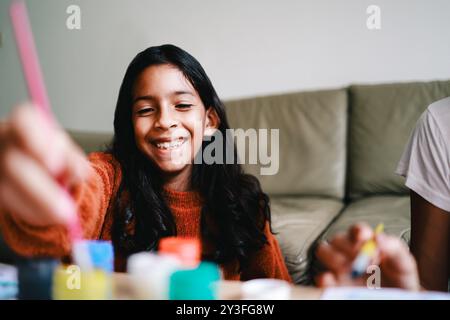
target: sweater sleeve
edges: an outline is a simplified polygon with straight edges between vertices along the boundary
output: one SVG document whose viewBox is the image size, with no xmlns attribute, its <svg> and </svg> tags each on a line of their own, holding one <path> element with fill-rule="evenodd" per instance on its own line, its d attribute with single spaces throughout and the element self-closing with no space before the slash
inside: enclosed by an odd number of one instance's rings
<svg viewBox="0 0 450 320">
<path fill-rule="evenodd" d="M 89 178 L 84 182 L 74 187 L 71 192 L 77 206 L 80 223 L 83 230 L 84 238 L 89 239 L 98 239 L 101 233 L 110 202 L 114 194 L 119 183 L 120 175 L 120 167 L 118 163 L 111 155 L 104 153 L 93 153 L 89 155 L 89 160 L 93 169 Z M 60 257 L 69 255 L 71 248 L 71 244 L 66 227 L 61 225 L 43 226 L 35 226 L 28 224 L 19 218 L 7 212 L 0 212 L 0 228 L 5 241 L 13 251 L 23 256 L 37 256 Z"/>
<path fill-rule="evenodd" d="M 284 280 L 292 283 L 292 280 L 290 276 L 277 240 L 270 230 L 270 225 L 268 221 L 265 226 L 264 232 L 268 242 L 257 252 L 254 255 L 250 260 L 249 264 L 242 273 L 241 280 L 245 281 L 260 278 L 274 278 Z"/>
</svg>

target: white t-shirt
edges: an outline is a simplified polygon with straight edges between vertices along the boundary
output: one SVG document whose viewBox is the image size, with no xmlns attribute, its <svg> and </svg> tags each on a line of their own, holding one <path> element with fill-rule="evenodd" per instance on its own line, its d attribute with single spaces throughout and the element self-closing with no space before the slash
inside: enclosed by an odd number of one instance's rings
<svg viewBox="0 0 450 320">
<path fill-rule="evenodd" d="M 406 186 L 437 207 L 450 212 L 450 96 L 431 104 L 423 114 L 421 115 L 406 147 L 396 170 L 396 173 L 406 178 Z"/>
</svg>

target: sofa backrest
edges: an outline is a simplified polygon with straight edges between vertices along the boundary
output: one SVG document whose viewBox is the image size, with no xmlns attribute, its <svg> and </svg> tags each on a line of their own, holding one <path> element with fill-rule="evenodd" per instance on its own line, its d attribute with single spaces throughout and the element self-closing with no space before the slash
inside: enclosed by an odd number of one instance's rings
<svg viewBox="0 0 450 320">
<path fill-rule="evenodd" d="M 260 168 L 266 166 L 244 164 L 246 171 L 258 177 L 264 190 L 271 195 L 301 195 L 324 196 L 343 198 L 345 191 L 347 120 L 347 94 L 346 89 L 287 94 L 238 100 L 226 102 L 226 109 L 231 128 L 254 129 L 279 129 L 279 169 L 276 175 L 261 175 Z M 248 142 L 245 151 L 248 156 Z"/>
<path fill-rule="evenodd" d="M 279 129 L 279 164 L 278 173 L 274 175 L 260 175 L 260 168 L 268 166 L 252 165 L 243 165 L 246 171 L 258 177 L 265 191 L 273 195 L 301 195 L 328 196 L 342 199 L 345 194 L 345 186 L 347 119 L 347 96 L 346 89 L 298 93 L 245 99 L 226 102 L 226 109 L 231 128 L 253 129 Z M 70 135 L 83 149 L 87 153 L 104 149 L 105 145 L 111 141 L 112 134 L 89 132 L 69 131 Z M 249 151 L 247 142 L 246 155 Z M 272 150 L 269 144 L 269 152 Z"/>
<path fill-rule="evenodd" d="M 354 85 L 349 88 L 349 119 L 348 194 L 350 198 L 356 198 L 365 195 L 395 193 L 408 193 L 403 179 L 394 173 L 398 162 L 411 133 L 420 115 L 430 103 L 450 95 L 450 81 L 436 81 L 432 82 L 383 84 L 379 85 Z"/>
<path fill-rule="evenodd" d="M 371 194 L 404 194 L 408 192 L 401 177 L 396 176 L 394 172 L 400 157 L 419 116 L 429 104 L 450 95 L 450 81 L 433 81 L 435 82 L 402 83 L 371 85 L 353 85 L 346 89 L 294 93 L 229 101 L 225 103 L 231 128 L 254 129 L 279 129 L 279 169 L 276 175 L 260 175 L 260 168 L 265 165 L 243 165 L 246 171 L 258 177 L 265 191 L 272 195 L 286 195 L 327 196 L 341 199 L 346 196 L 352 199 Z M 105 144 L 110 142 L 113 134 L 79 132 L 70 131 L 71 136 L 87 152 L 104 149 Z M 247 155 L 250 150 L 247 145 L 245 151 Z"/>
</svg>

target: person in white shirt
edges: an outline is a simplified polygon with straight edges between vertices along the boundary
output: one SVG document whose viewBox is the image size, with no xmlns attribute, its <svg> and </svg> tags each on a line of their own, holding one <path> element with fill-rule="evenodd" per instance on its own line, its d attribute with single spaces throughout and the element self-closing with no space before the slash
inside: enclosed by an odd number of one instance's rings
<svg viewBox="0 0 450 320">
<path fill-rule="evenodd" d="M 406 178 L 405 185 L 410 189 L 411 205 L 411 241 L 410 245 L 411 251 L 417 261 L 421 285 L 429 290 L 447 291 L 450 272 L 450 162 L 450 96 L 431 104 L 420 117 L 401 158 L 397 168 L 396 173 Z"/>
</svg>

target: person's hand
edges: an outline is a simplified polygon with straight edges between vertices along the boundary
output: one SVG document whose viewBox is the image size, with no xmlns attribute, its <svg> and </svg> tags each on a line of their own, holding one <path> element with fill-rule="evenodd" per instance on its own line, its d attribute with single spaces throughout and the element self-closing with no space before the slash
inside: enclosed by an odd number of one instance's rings
<svg viewBox="0 0 450 320">
<path fill-rule="evenodd" d="M 91 169 L 89 163 L 80 148 L 73 143 L 66 133 L 55 124 L 50 122 L 40 111 L 30 105 L 23 105 L 16 108 L 12 113 L 0 126 L 0 210 L 13 215 L 32 225 L 43 226 L 68 223 L 75 218 L 76 206 L 70 195 L 61 185 L 67 186 L 67 190 L 87 177 Z"/>
<path fill-rule="evenodd" d="M 374 236 L 372 229 L 368 226 L 364 224 L 356 224 L 347 233 L 339 234 L 332 238 L 328 243 L 324 242 L 319 245 L 316 250 L 316 256 L 321 263 L 327 270 L 316 277 L 316 283 L 319 287 L 336 286 L 367 286 L 369 277 L 374 273 L 372 271 L 358 278 L 352 279 L 351 274 L 352 264 L 363 244 Z M 399 239 L 385 234 L 380 234 L 375 237 L 378 248 L 372 264 L 380 265 L 380 273 L 381 287 L 395 287 L 412 290 L 420 290 L 420 285 L 416 263 L 406 244 Z"/>
</svg>

